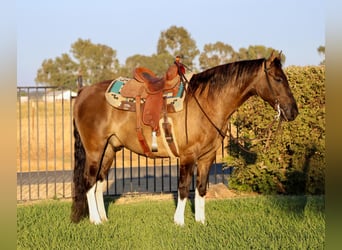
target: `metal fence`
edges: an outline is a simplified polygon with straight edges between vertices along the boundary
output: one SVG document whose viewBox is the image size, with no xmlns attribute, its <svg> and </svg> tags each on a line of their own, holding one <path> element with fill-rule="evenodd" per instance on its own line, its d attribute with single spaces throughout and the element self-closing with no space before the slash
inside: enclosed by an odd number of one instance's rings
<svg viewBox="0 0 342 250">
<path fill-rule="evenodd" d="M 73 169 L 73 139 L 72 112 L 73 101 L 76 94 L 68 89 L 63 89 L 55 87 L 17 87 L 17 201 L 34 200 L 57 198 L 70 198 Z M 152 192 L 165 193 L 177 191 L 179 168 L 179 161 L 170 158 L 152 159 L 138 155 L 126 149 L 118 152 L 106 180 L 105 195 L 119 195 L 130 192 Z M 221 149 L 217 154 L 217 159 L 211 168 L 209 178 L 209 183 L 226 183 L 230 168 L 223 168 L 222 160 L 226 150 L 223 143 Z M 193 192 L 195 182 L 194 178 L 191 187 Z"/>
</svg>

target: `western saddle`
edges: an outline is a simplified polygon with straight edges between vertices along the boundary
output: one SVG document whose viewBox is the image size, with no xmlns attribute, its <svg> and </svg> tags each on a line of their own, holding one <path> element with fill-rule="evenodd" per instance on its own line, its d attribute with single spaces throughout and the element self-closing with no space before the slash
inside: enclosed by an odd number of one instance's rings
<svg viewBox="0 0 342 250">
<path fill-rule="evenodd" d="M 173 138 L 171 125 L 168 121 L 167 115 L 168 109 L 166 100 L 167 96 L 175 96 L 178 92 L 180 85 L 179 65 L 176 63 L 171 65 L 163 77 L 158 77 L 149 69 L 142 67 L 136 68 L 133 73 L 134 79 L 129 80 L 121 89 L 120 93 L 123 97 L 134 98 L 136 103 L 137 124 L 136 127 L 138 139 L 146 155 L 153 157 L 153 155 L 150 150 L 143 135 L 142 130 L 141 122 L 152 128 L 152 152 L 157 152 L 158 148 L 156 140 L 156 136 L 160 135 L 159 121 L 161 117 L 163 117 L 163 121 L 162 125 L 169 147 L 174 155 L 179 156 Z M 143 99 L 145 102 L 141 103 Z"/>
</svg>

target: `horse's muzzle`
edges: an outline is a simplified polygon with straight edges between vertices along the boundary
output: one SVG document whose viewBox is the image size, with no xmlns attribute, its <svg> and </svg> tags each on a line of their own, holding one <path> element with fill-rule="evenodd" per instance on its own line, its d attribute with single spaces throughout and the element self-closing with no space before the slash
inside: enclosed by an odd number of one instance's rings
<svg viewBox="0 0 342 250">
<path fill-rule="evenodd" d="M 292 121 L 296 118 L 299 113 L 298 108 L 296 103 L 292 104 L 290 104 L 286 106 L 281 106 L 281 116 L 283 120 L 288 121 Z"/>
</svg>

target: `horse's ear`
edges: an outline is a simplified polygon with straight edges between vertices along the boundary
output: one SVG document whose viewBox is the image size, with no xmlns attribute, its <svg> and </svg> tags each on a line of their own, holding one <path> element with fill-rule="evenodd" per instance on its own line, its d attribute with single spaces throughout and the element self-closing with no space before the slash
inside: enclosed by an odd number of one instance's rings
<svg viewBox="0 0 342 250">
<path fill-rule="evenodd" d="M 281 61 L 282 51 L 280 51 L 278 55 L 278 59 L 280 59 Z"/>
<path fill-rule="evenodd" d="M 269 68 L 271 64 L 277 56 L 276 57 L 275 52 L 276 51 L 272 50 L 271 54 L 267 60 L 266 61 L 266 67 Z"/>
</svg>

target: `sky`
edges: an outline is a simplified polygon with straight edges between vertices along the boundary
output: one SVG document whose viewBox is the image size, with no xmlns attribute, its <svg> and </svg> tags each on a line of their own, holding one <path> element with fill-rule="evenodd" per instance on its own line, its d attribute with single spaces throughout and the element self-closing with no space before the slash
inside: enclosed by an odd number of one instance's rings
<svg viewBox="0 0 342 250">
<path fill-rule="evenodd" d="M 36 86 L 35 79 L 38 70 L 45 59 L 53 59 L 65 53 L 70 53 L 71 45 L 79 39 L 90 39 L 93 44 L 104 44 L 116 50 L 120 64 L 124 65 L 127 57 L 137 54 L 150 56 L 157 51 L 157 43 L 161 33 L 174 25 L 185 28 L 196 42 L 197 48 L 202 52 L 204 44 L 213 43 L 220 41 L 230 45 L 237 51 L 242 47 L 246 48 L 251 45 L 261 45 L 283 51 L 286 56 L 285 66 L 294 65 L 302 66 L 309 65 L 318 65 L 323 59 L 317 51 L 318 46 L 325 45 L 325 7 L 324 0 L 281 0 L 277 1 L 267 0 L 180 0 L 164 1 L 146 0 L 142 1 L 126 0 L 122 1 L 106 0 L 95 1 L 91 0 L 61 0 L 57 1 L 35 0 L 16 0 L 17 49 L 17 86 Z"/>
</svg>

